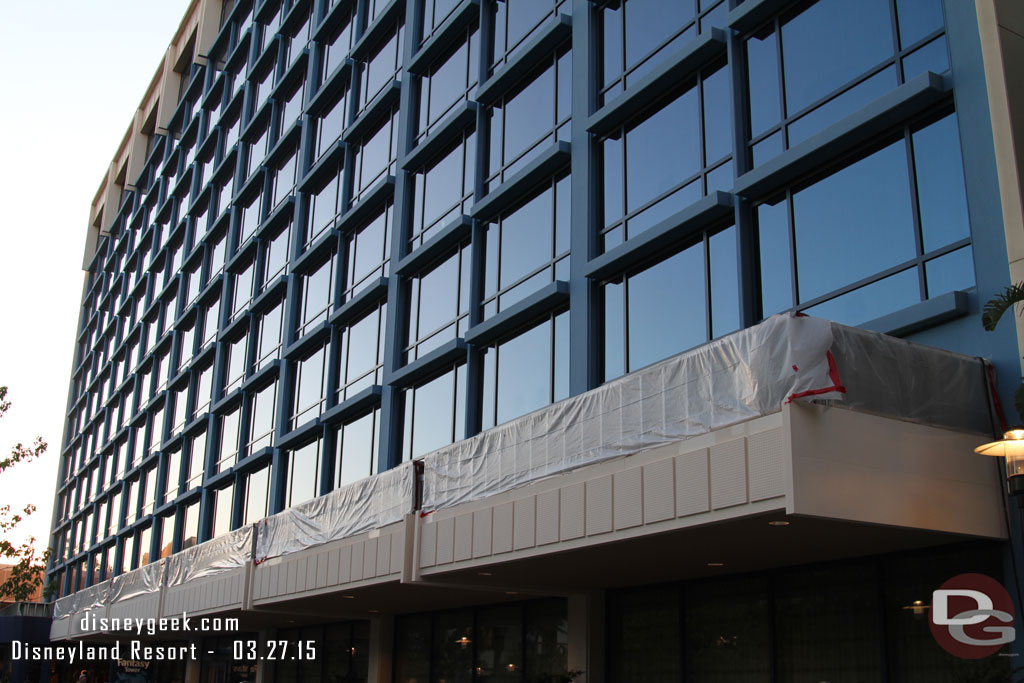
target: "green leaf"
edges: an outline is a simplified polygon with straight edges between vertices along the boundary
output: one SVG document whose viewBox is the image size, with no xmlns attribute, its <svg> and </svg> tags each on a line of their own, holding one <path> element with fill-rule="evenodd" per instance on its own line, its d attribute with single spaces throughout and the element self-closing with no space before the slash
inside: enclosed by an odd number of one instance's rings
<svg viewBox="0 0 1024 683">
<path fill-rule="evenodd" d="M 996 295 L 985 304 L 982 315 L 982 322 L 985 329 L 989 331 L 994 330 L 1004 313 L 1018 303 L 1024 302 L 1024 283 L 1017 283 L 1006 288 L 1003 292 Z"/>
</svg>

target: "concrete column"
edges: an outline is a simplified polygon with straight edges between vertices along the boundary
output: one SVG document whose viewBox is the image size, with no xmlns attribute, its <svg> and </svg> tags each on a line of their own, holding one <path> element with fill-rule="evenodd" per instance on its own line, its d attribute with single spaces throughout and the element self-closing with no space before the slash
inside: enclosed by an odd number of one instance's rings
<svg viewBox="0 0 1024 683">
<path fill-rule="evenodd" d="M 370 619 L 369 648 L 370 652 L 367 679 L 369 683 L 392 683 L 392 671 L 394 628 L 394 615 L 382 615 Z"/>
<path fill-rule="evenodd" d="M 189 659 L 186 663 L 185 680 L 184 678 L 185 683 L 199 683 L 200 679 L 200 673 L 201 665 L 199 659 Z"/>
<path fill-rule="evenodd" d="M 573 683 L 605 683 L 604 668 L 604 631 L 605 597 L 603 591 L 593 591 L 588 593 L 571 595 L 568 599 L 568 670 L 573 671 L 583 671 L 582 675 L 576 679 Z"/>
</svg>

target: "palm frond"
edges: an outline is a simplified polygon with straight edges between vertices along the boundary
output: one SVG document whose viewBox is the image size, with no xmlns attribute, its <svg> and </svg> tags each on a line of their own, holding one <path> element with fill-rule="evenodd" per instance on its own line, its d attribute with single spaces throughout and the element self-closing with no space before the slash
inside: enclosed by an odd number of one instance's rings
<svg viewBox="0 0 1024 683">
<path fill-rule="evenodd" d="M 996 295 L 985 304 L 982 314 L 982 323 L 985 329 L 989 331 L 994 330 L 1004 313 L 1018 303 L 1024 302 L 1024 283 L 1018 283 L 1007 287 L 1003 292 Z"/>
</svg>

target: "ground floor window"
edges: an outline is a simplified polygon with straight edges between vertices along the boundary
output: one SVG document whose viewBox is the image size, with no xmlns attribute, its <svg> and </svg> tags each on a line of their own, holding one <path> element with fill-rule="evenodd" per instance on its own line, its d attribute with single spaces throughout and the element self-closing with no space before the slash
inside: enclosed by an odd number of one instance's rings
<svg viewBox="0 0 1024 683">
<path fill-rule="evenodd" d="M 994 656 L 978 660 L 957 659 L 944 651 L 930 635 L 927 611 L 913 606 L 930 603 L 931 592 L 959 573 L 977 572 L 1002 581 L 1000 548 L 994 544 L 971 544 L 834 564 L 782 569 L 770 572 L 609 591 L 607 598 L 607 680 L 622 683 L 701 683 L 829 681 L 835 683 L 886 681 L 942 683 L 1009 680 L 1009 657 Z"/>
</svg>

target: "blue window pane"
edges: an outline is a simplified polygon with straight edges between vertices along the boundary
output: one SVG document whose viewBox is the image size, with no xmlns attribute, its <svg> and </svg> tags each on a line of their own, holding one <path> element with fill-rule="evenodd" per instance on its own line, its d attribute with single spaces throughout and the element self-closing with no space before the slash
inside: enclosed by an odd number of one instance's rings
<svg viewBox="0 0 1024 683">
<path fill-rule="evenodd" d="M 507 102 L 505 107 L 504 156 L 505 163 L 512 160 L 552 128 L 554 120 L 555 73 L 553 69 L 548 69 Z"/>
<path fill-rule="evenodd" d="M 821 0 L 782 25 L 783 64 L 787 113 L 791 116 L 892 55 L 893 50 L 892 28 L 888 0 L 861 0 L 855 3 L 844 0 Z"/>
<path fill-rule="evenodd" d="M 751 158 L 753 166 L 757 166 L 780 153 L 783 151 L 782 142 L 782 131 L 776 131 L 776 132 L 757 143 L 752 146 L 751 151 Z"/>
<path fill-rule="evenodd" d="M 606 85 L 615 79 L 623 70 L 622 57 L 622 7 L 618 5 L 611 5 L 603 10 L 601 14 L 602 20 L 603 75 L 602 83 Z"/>
<path fill-rule="evenodd" d="M 555 317 L 554 344 L 554 374 L 553 401 L 559 401 L 569 396 L 569 312 L 563 312 Z"/>
<path fill-rule="evenodd" d="M 776 33 L 772 31 L 763 36 L 752 36 L 746 43 L 746 59 L 747 63 L 751 137 L 755 137 L 781 120 Z"/>
<path fill-rule="evenodd" d="M 699 243 L 629 278 L 627 288 L 628 318 L 628 369 L 632 371 L 707 341 L 706 316 L 706 305 L 703 243 Z"/>
<path fill-rule="evenodd" d="M 544 323 L 498 346 L 497 407 L 497 422 L 502 423 L 550 403 L 551 364 L 551 323 Z"/>
<path fill-rule="evenodd" d="M 881 96 L 897 86 L 897 74 L 895 66 L 890 66 L 801 117 L 788 126 L 789 146 L 795 145 Z"/>
<path fill-rule="evenodd" d="M 903 61 L 904 79 L 908 80 L 927 71 L 939 74 L 943 73 L 950 68 L 945 36 L 941 36 L 911 53 Z"/>
<path fill-rule="evenodd" d="M 692 0 L 675 0 L 669 3 L 662 0 L 628 0 L 625 4 L 626 61 L 627 68 L 634 65 L 673 34 L 693 19 L 694 7 Z"/>
<path fill-rule="evenodd" d="M 775 205 L 763 204 L 757 207 L 758 236 L 760 255 L 762 314 L 765 318 L 793 306 L 792 293 L 790 247 L 789 240 L 787 202 L 781 201 Z"/>
<path fill-rule="evenodd" d="M 367 477 L 374 473 L 376 457 L 376 420 L 378 413 L 376 411 L 344 426 L 340 431 L 339 437 L 337 469 L 338 473 L 338 487 L 343 486 Z"/>
<path fill-rule="evenodd" d="M 449 372 L 415 389 L 412 393 L 414 400 L 412 420 L 412 453 L 413 457 L 425 454 L 452 442 L 452 427 L 454 407 L 454 372 Z"/>
<path fill-rule="evenodd" d="M 705 164 L 709 165 L 732 153 L 732 135 L 731 116 L 726 113 L 731 111 L 729 70 L 723 67 L 704 78 L 702 84 L 705 145 Z"/>
<path fill-rule="evenodd" d="M 950 291 L 959 290 L 965 290 L 975 285 L 975 277 L 972 251 L 970 247 L 965 247 L 929 261 L 925 264 L 928 297 L 934 297 Z"/>
<path fill-rule="evenodd" d="M 807 301 L 914 257 L 916 250 L 913 227 L 905 145 L 899 141 L 793 195 L 793 206 L 796 235 L 797 267 L 800 301 Z"/>
<path fill-rule="evenodd" d="M 628 221 L 628 237 L 632 237 L 642 231 L 647 229 L 698 200 L 702 194 L 702 180 L 698 178 L 673 192 L 641 212 Z M 631 182 L 630 187 L 634 187 Z"/>
<path fill-rule="evenodd" d="M 687 92 L 626 133 L 626 167 L 629 180 L 627 190 L 627 211 L 633 212 L 642 205 L 666 191 L 681 180 L 697 172 L 700 167 L 699 113 L 697 93 L 694 88 Z"/>
<path fill-rule="evenodd" d="M 957 117 L 952 114 L 912 135 L 918 191 L 918 199 L 925 252 L 969 236 L 969 225 Z"/>
<path fill-rule="evenodd" d="M 623 194 L 622 189 L 623 180 L 622 163 L 622 139 L 609 138 L 605 140 L 602 146 L 603 153 L 604 213 L 604 225 L 611 225 L 621 218 L 623 210 L 622 201 Z"/>
<path fill-rule="evenodd" d="M 503 289 L 551 259 L 552 223 L 552 192 L 547 190 L 502 220 L 499 286 Z"/>
<path fill-rule="evenodd" d="M 736 330 L 740 328 L 739 307 L 739 286 L 737 238 L 735 227 L 731 227 L 710 237 L 709 246 L 712 328 L 712 337 L 718 337 Z"/>
<path fill-rule="evenodd" d="M 859 325 L 919 302 L 920 298 L 920 289 L 916 269 L 909 269 L 870 284 L 805 310 L 807 314 L 824 318 L 848 325 Z"/>
<path fill-rule="evenodd" d="M 896 4 L 901 46 L 905 48 L 944 26 L 941 0 L 897 0 Z"/>
<path fill-rule="evenodd" d="M 609 380 L 624 374 L 625 370 L 624 335 L 625 326 L 624 317 L 624 285 L 620 283 L 609 283 L 603 287 L 604 303 L 604 379 Z"/>
</svg>

